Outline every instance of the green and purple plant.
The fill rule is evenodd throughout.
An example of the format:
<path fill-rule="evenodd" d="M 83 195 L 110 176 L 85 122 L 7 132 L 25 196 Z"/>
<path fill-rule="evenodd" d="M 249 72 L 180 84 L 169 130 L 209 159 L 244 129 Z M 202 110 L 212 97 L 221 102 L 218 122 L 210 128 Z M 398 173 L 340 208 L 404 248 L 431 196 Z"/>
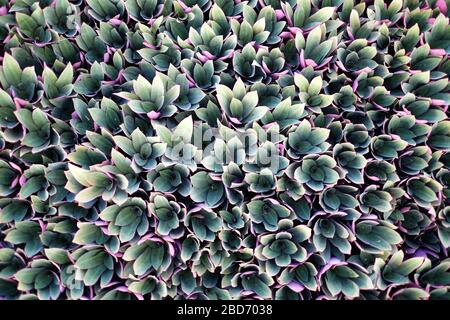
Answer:
<path fill-rule="evenodd" d="M 0 0 L 0 300 L 231 299 L 351 300 L 356 299 L 450 300 L 450 33 L 448 0 L 328 0 L 76 0 Z"/>

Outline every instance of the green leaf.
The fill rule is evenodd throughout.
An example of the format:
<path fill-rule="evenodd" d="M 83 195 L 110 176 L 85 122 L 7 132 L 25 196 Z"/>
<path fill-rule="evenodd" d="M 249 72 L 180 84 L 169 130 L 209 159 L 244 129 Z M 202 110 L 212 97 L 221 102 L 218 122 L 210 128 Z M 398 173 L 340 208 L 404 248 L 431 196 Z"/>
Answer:
<path fill-rule="evenodd" d="M 21 75 L 22 71 L 18 63 L 12 56 L 7 53 L 6 52 L 3 61 L 3 72 L 7 82 L 12 85 L 17 85 L 20 83 L 21 79 Z"/>
<path fill-rule="evenodd" d="M 180 138 L 186 143 L 190 143 L 193 132 L 193 123 L 192 116 L 189 116 L 181 121 L 173 132 L 173 138 Z M 162 139 L 162 136 L 161 138 L 162 140 L 167 143 L 167 142 Z M 165 132 L 161 134 L 165 135 Z"/>
<path fill-rule="evenodd" d="M 101 196 L 104 192 L 104 188 L 98 187 L 90 187 L 85 189 L 78 193 L 75 197 L 75 201 L 82 203 L 86 203 L 96 199 L 97 198 Z"/>

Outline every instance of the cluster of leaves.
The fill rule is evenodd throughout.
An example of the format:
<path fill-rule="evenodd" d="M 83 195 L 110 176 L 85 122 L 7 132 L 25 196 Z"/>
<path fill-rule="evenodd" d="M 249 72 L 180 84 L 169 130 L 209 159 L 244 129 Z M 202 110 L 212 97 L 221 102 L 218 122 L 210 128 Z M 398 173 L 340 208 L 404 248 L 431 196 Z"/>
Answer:
<path fill-rule="evenodd" d="M 450 101 L 450 50 L 449 1 L 414 0 L 374 1 L 338 0 L 182 0 L 0 0 L 0 39 L 2 43 L 0 74 L 0 299 L 450 299 L 450 121 L 447 114 Z"/>

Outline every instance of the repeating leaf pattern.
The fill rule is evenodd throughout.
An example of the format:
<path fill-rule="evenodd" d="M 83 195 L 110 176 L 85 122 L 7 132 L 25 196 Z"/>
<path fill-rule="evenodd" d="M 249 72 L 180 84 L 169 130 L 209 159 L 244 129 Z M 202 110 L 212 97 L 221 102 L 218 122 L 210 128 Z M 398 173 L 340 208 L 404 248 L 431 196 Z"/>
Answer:
<path fill-rule="evenodd" d="M 187 299 L 290 299 L 294 300 L 337 299 L 450 299 L 450 119 L 450 33 L 448 0 L 322 0 L 0 0 L 0 299 L 42 300 Z"/>

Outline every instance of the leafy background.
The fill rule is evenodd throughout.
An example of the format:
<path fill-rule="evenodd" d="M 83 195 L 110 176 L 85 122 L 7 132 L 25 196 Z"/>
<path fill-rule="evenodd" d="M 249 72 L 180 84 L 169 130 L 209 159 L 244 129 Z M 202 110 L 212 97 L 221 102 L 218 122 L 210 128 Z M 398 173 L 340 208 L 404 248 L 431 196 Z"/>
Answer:
<path fill-rule="evenodd" d="M 449 1 L 257 0 L 243 1 L 216 0 L 0 0 L 1 71 L 0 75 L 0 299 L 450 299 L 450 201 L 450 123 L 448 119 L 450 55 Z M 207 141 L 195 139 L 212 130 L 216 133 Z"/>

